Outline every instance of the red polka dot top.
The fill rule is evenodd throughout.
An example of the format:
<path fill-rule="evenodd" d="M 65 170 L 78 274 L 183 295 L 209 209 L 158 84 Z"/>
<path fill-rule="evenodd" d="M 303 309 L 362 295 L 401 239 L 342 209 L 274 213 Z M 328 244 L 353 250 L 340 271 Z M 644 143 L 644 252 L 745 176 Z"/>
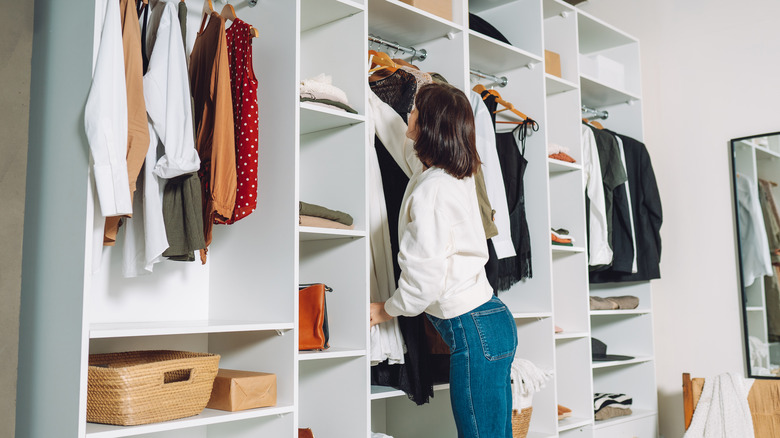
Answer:
<path fill-rule="evenodd" d="M 235 135 L 237 188 L 235 205 L 232 217 L 226 221 L 217 221 L 217 223 L 231 224 L 247 216 L 254 211 L 257 205 L 258 167 L 258 127 L 259 119 L 257 95 L 258 82 L 254 74 L 252 63 L 252 39 L 251 26 L 240 19 L 236 19 L 226 31 L 234 116 Z"/>

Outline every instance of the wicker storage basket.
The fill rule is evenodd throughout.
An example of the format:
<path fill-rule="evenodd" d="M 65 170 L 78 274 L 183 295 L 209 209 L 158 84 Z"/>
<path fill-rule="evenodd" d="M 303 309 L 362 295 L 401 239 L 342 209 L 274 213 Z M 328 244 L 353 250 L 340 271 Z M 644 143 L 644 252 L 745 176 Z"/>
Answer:
<path fill-rule="evenodd" d="M 512 426 L 513 438 L 526 438 L 529 429 L 530 421 L 531 416 L 533 408 L 531 407 L 527 407 L 520 410 L 513 409 L 512 414 Z"/>
<path fill-rule="evenodd" d="M 206 353 L 195 353 L 179 351 L 158 350 L 89 355 L 88 373 L 87 421 L 91 422 L 126 426 L 153 423 L 196 415 L 204 409 L 210 397 L 214 379 L 217 374 L 220 356 Z"/>

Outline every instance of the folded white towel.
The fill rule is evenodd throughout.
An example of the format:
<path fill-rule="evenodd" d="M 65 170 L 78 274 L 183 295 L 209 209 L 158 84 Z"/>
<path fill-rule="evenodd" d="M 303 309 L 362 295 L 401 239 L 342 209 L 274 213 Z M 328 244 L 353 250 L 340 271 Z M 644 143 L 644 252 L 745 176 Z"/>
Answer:
<path fill-rule="evenodd" d="M 729 373 L 706 379 L 702 393 L 695 410 L 691 425 L 683 438 L 715 438 L 754 437 L 754 432 L 751 414 L 747 397 L 754 379 L 746 379 L 735 373 Z"/>

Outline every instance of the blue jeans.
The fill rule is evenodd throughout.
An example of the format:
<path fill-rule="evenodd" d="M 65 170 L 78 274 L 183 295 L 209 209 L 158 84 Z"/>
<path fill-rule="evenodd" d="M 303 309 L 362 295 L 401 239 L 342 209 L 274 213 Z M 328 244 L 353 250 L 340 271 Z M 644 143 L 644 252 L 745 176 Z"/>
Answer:
<path fill-rule="evenodd" d="M 512 438 L 511 416 L 512 406 L 510 372 L 517 344 L 517 331 L 513 317 L 504 303 L 494 297 L 489 301 L 468 313 L 449 319 L 441 319 L 427 315 L 451 350 L 450 373 L 450 388 L 451 402 L 459 438 Z"/>

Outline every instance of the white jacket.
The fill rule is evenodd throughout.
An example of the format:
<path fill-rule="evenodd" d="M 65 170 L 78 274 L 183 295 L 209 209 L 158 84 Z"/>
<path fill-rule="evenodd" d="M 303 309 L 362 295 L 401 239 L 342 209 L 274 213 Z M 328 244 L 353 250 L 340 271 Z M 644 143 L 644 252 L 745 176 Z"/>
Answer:
<path fill-rule="evenodd" d="M 484 266 L 488 259 L 487 245 L 480 215 L 474 180 L 470 177 L 458 180 L 439 168 L 424 169 L 414 150 L 412 142 L 405 138 L 406 125 L 400 117 L 385 105 L 373 94 L 369 92 L 369 101 L 372 112 L 380 115 L 374 117 L 377 135 L 405 172 L 411 176 L 404 195 L 399 216 L 399 263 L 402 272 L 395 292 L 385 303 L 385 310 L 392 316 L 415 316 L 424 312 L 443 319 L 449 319 L 468 312 L 490 300 L 493 292 L 485 273 Z"/>
<path fill-rule="evenodd" d="M 612 263 L 613 252 L 609 244 L 604 190 L 599 157 L 595 137 L 589 126 L 582 125 L 582 160 L 584 184 L 586 189 L 586 193 L 590 201 L 589 224 L 589 265 L 606 265 Z"/>
<path fill-rule="evenodd" d="M 481 160 L 483 173 L 487 194 L 492 208 L 495 212 L 494 217 L 494 222 L 500 234 L 491 238 L 498 259 L 517 256 L 515 250 L 511 236 L 510 222 L 506 191 L 496 145 L 496 135 L 491 116 L 480 94 L 470 90 L 469 95 L 475 121 L 476 147 Z"/>
<path fill-rule="evenodd" d="M 128 128 L 127 101 L 121 21 L 118 1 L 109 1 L 105 10 L 97 55 L 94 59 L 92 83 L 85 107 L 85 129 L 93 161 L 93 173 L 102 216 L 106 217 L 132 214 L 132 209 L 126 159 Z"/>

